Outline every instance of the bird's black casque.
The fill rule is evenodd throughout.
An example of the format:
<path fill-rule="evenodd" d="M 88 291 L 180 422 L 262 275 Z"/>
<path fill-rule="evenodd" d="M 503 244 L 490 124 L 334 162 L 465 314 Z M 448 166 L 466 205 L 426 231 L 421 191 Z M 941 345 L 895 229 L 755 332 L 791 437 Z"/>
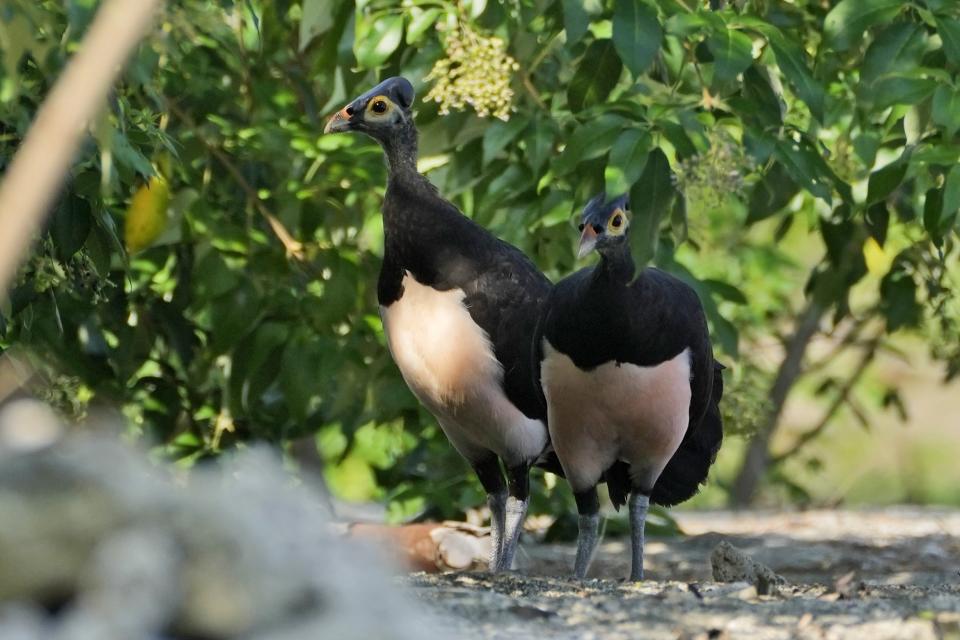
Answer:
<path fill-rule="evenodd" d="M 436 417 L 453 445 L 472 465 L 489 495 L 495 544 L 491 570 L 509 569 L 528 502 L 528 471 L 549 445 L 544 410 L 535 384 L 530 356 L 535 325 L 551 284 L 522 252 L 489 233 L 440 196 L 434 186 L 417 170 L 417 131 L 412 117 L 413 87 L 405 78 L 390 78 L 359 97 L 331 118 L 325 131 L 363 131 L 383 146 L 388 164 L 388 183 L 383 206 L 385 245 L 377 292 L 390 350 L 410 388 Z M 504 482 L 500 461 L 506 466 L 508 483 Z"/>

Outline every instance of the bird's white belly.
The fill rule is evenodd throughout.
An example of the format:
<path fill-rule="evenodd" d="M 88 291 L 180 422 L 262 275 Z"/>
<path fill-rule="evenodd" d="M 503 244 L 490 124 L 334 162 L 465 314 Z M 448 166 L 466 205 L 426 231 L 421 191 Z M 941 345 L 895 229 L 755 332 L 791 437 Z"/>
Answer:
<path fill-rule="evenodd" d="M 437 418 L 452 444 L 469 460 L 478 460 L 493 451 L 510 463 L 538 456 L 547 444 L 547 431 L 542 422 L 528 418 L 508 400 L 502 388 L 502 369 L 486 332 L 474 322 L 463 302 L 466 293 L 459 289 L 440 291 L 421 284 L 407 272 L 402 281 L 403 293 L 400 299 L 380 310 L 386 336 L 391 353 L 411 391 Z"/>
<path fill-rule="evenodd" d="M 670 360 L 651 367 L 609 362 L 588 371 L 580 370 L 568 356 L 556 350 L 544 339 L 541 378 L 548 407 L 548 421 L 552 443 L 573 489 L 580 491 L 595 485 L 605 470 L 619 459 L 630 463 L 633 481 L 648 491 L 679 446 L 688 426 L 691 395 L 689 348 Z"/>

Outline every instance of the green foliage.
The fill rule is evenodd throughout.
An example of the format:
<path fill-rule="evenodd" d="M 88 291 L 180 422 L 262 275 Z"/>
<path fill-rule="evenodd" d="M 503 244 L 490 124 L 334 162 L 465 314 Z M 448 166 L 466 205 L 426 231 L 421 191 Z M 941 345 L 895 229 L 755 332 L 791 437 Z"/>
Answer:
<path fill-rule="evenodd" d="M 738 406 L 750 407 L 750 425 L 729 416 L 732 431 L 752 431 L 773 371 L 756 346 L 792 322 L 805 294 L 831 309 L 833 328 L 844 323 L 932 333 L 934 351 L 956 375 L 960 355 L 948 340 L 957 333 L 948 261 L 954 256 L 960 188 L 957 105 L 960 92 L 960 8 L 949 2 L 839 1 L 828 13 L 821 2 L 742 0 L 715 12 L 701 1 L 523 0 L 513 3 L 365 0 L 186 0 L 169 4 L 154 34 L 139 48 L 77 159 L 59 205 L 0 317 L 0 348 L 25 347 L 94 402 L 118 403 L 141 431 L 175 457 L 195 459 L 249 438 L 285 442 L 315 435 L 332 485 L 347 497 L 385 499 L 399 518 L 431 505 L 443 516 L 481 502 L 481 492 L 432 419 L 411 396 L 390 359 L 376 310 L 375 284 L 383 242 L 378 210 L 386 178 L 379 148 L 359 136 L 321 136 L 323 117 L 388 74 L 411 77 L 421 96 L 453 73 L 450 32 L 488 37 L 510 83 L 507 110 L 483 109 L 465 89 L 454 102 L 417 102 L 423 167 L 440 190 L 472 217 L 527 252 L 555 279 L 576 269 L 570 216 L 601 188 L 632 193 L 634 253 L 692 282 L 704 300 L 721 359 L 750 374 L 733 374 Z M 0 167 L 5 167 L 47 92 L 89 24 L 96 2 L 15 0 L 0 7 Z M 127 255 L 122 231 L 133 194 L 155 173 L 171 187 L 166 226 L 140 253 Z M 862 253 L 869 237 L 890 257 L 886 272 L 868 271 Z M 567 493 L 540 490 L 534 507 L 545 508 Z M 507 121 L 476 115 L 493 110 Z"/>

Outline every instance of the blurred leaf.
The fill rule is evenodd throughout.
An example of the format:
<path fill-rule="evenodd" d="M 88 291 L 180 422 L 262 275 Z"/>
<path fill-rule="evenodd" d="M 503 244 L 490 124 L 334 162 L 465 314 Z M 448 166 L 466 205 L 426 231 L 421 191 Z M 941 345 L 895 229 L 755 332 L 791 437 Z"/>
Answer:
<path fill-rule="evenodd" d="M 646 165 L 649 150 L 652 146 L 652 139 L 648 132 L 637 129 L 630 129 L 621 134 L 611 148 L 609 158 L 608 167 L 616 168 L 622 177 L 622 184 L 616 185 L 607 182 L 606 191 L 611 197 L 615 194 L 624 193 L 639 179 Z"/>
<path fill-rule="evenodd" d="M 714 30 L 707 39 L 707 43 L 714 58 L 714 67 L 713 86 L 724 85 L 733 81 L 752 64 L 753 60 L 752 50 L 753 46 L 752 40 L 746 35 L 739 31 L 728 28 Z"/>
<path fill-rule="evenodd" d="M 505 122 L 501 121 L 494 122 L 486 131 L 483 138 L 483 164 L 487 165 L 511 142 L 527 127 L 528 121 L 526 118 L 516 116 Z"/>
<path fill-rule="evenodd" d="M 748 225 L 763 220 L 780 211 L 790 202 L 799 190 L 798 186 L 791 178 L 783 163 L 774 162 L 761 181 L 754 186 L 750 194 L 749 203 L 749 211 L 746 221 Z"/>
<path fill-rule="evenodd" d="M 937 87 L 934 93 L 932 105 L 932 119 L 934 123 L 944 127 L 949 137 L 954 136 L 960 127 L 960 91 L 948 86 L 942 85 Z"/>
<path fill-rule="evenodd" d="M 151 246 L 164 230 L 168 221 L 167 211 L 170 198 L 169 188 L 165 179 L 154 176 L 147 184 L 140 187 L 134 195 L 127 210 L 124 225 L 124 238 L 127 251 L 132 254 Z"/>
<path fill-rule="evenodd" d="M 569 47 L 578 42 L 587 32 L 590 24 L 589 17 L 584 9 L 582 0 L 562 0 L 564 26 L 566 33 L 566 42 Z"/>
<path fill-rule="evenodd" d="M 642 175 L 630 191 L 630 200 L 632 215 L 630 239 L 632 253 L 638 264 L 645 265 L 654 255 L 661 222 L 676 194 L 669 162 L 663 152 L 658 148 L 654 148 L 650 153 Z"/>
<path fill-rule="evenodd" d="M 866 51 L 860 73 L 860 83 L 869 84 L 888 73 L 908 71 L 917 67 L 924 52 L 925 43 L 921 26 L 911 22 L 899 22 L 888 26 L 878 34 Z"/>
<path fill-rule="evenodd" d="M 903 3 L 898 0 L 842 0 L 830 10 L 824 21 L 824 38 L 826 45 L 838 51 L 845 51 L 854 45 L 862 42 L 864 34 L 874 25 L 891 21 L 904 7 Z"/>
<path fill-rule="evenodd" d="M 622 0 L 615 3 L 614 8 L 612 40 L 617 53 L 624 64 L 635 78 L 639 77 L 652 63 L 660 47 L 662 32 L 655 9 L 642 0 Z"/>
<path fill-rule="evenodd" d="M 333 25 L 333 5 L 327 0 L 303 0 L 299 35 L 299 51 L 304 51 L 313 39 L 327 32 Z"/>
<path fill-rule="evenodd" d="M 819 198 L 830 204 L 832 190 L 830 184 L 829 170 L 817 151 L 804 136 L 798 140 L 789 139 L 777 141 L 774 148 L 774 155 L 783 167 L 786 174 L 797 184 Z"/>
<path fill-rule="evenodd" d="M 553 164 L 553 171 L 558 176 L 562 176 L 570 172 L 582 161 L 598 157 L 607 151 L 617 139 L 625 121 L 617 116 L 607 114 L 586 122 L 578 127 L 566 142 L 566 146 L 560 156 Z"/>
<path fill-rule="evenodd" d="M 67 259 L 74 255 L 85 243 L 92 227 L 92 219 L 89 203 L 85 200 L 69 193 L 60 202 L 53 213 L 50 226 L 50 232 L 60 259 Z"/>
<path fill-rule="evenodd" d="M 887 198 L 901 183 L 909 166 L 909 153 L 905 155 L 872 173 L 869 179 L 867 201 L 868 205 L 879 202 Z"/>
<path fill-rule="evenodd" d="M 443 10 L 439 8 L 422 9 L 418 7 L 414 7 L 409 10 L 411 18 L 407 28 L 406 39 L 407 44 L 414 44 L 420 41 L 429 28 L 434 27 L 442 14 Z"/>
<path fill-rule="evenodd" d="M 620 77 L 622 64 L 611 40 L 602 38 L 591 43 L 581 59 L 576 72 L 570 82 L 567 92 L 568 101 L 572 110 L 579 111 L 599 103 L 606 99 Z"/>
<path fill-rule="evenodd" d="M 909 105 L 918 103 L 927 98 L 936 88 L 936 81 L 931 78 L 915 75 L 895 75 L 885 76 L 871 85 L 870 89 L 863 94 L 873 109 L 883 109 L 895 105 Z"/>
<path fill-rule="evenodd" d="M 949 61 L 954 65 L 960 66 L 960 20 L 941 16 L 935 16 L 935 23 L 943 44 L 943 49 Z"/>
<path fill-rule="evenodd" d="M 403 37 L 403 15 L 389 14 L 374 19 L 358 16 L 356 24 L 356 37 L 354 43 L 354 51 L 358 64 L 363 68 L 375 68 L 381 65 L 390 57 L 400 44 Z"/>
<path fill-rule="evenodd" d="M 913 279 L 905 270 L 894 267 L 883 279 L 880 290 L 881 296 L 881 305 L 887 324 L 887 331 L 893 332 L 903 327 L 915 325 L 919 320 L 921 310 L 917 301 L 917 287 Z"/>
<path fill-rule="evenodd" d="M 771 28 L 765 30 L 764 35 L 766 35 L 781 70 L 799 97 L 808 107 L 815 118 L 822 122 L 824 117 L 825 101 L 825 91 L 821 84 L 815 80 L 806 63 L 806 55 L 800 46 L 777 30 Z"/>

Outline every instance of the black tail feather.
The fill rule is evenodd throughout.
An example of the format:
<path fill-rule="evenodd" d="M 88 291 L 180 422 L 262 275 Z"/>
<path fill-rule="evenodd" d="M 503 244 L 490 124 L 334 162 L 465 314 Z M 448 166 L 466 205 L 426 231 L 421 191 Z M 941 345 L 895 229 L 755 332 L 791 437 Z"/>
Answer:
<path fill-rule="evenodd" d="M 715 361 L 712 394 L 707 410 L 697 428 L 689 429 L 682 443 L 665 468 L 655 485 L 651 495 L 651 502 L 668 507 L 686 501 L 697 493 L 701 484 L 706 481 L 709 469 L 715 460 L 723 439 L 722 417 L 718 406 L 723 394 L 722 371 L 725 367 Z"/>

